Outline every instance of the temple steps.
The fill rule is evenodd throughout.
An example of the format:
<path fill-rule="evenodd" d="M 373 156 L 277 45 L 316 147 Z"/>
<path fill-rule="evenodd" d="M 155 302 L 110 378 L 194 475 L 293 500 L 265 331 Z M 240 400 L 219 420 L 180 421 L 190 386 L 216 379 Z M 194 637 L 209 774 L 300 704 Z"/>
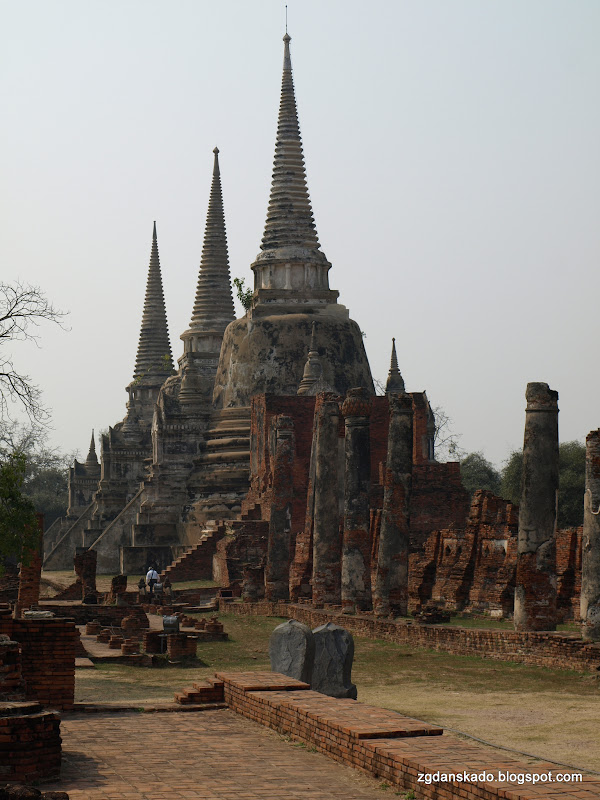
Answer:
<path fill-rule="evenodd" d="M 192 687 L 184 688 L 181 692 L 175 693 L 175 701 L 180 704 L 184 705 L 191 704 L 198 704 L 223 702 L 224 696 L 224 682 L 213 678 L 209 678 L 205 681 L 195 682 Z"/>
<path fill-rule="evenodd" d="M 212 576 L 212 558 L 216 550 L 217 541 L 222 537 L 217 536 L 218 529 L 207 529 L 201 536 L 199 541 L 180 556 L 161 573 L 161 580 L 168 576 L 172 582 L 206 579 L 210 580 Z"/>
<path fill-rule="evenodd" d="M 237 517 L 240 513 L 241 503 L 249 488 L 250 468 L 250 407 L 245 407 L 221 409 L 215 413 L 206 435 L 206 449 L 196 461 L 190 484 L 196 498 L 190 512 L 190 521 L 202 523 L 208 519 Z"/>

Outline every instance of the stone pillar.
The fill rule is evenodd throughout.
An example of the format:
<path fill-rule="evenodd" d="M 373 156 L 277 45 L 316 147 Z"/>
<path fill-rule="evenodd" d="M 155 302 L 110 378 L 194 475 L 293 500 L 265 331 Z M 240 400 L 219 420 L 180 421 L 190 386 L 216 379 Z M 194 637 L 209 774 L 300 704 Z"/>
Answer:
<path fill-rule="evenodd" d="M 586 478 L 584 500 L 584 514 L 582 548 L 582 567 L 580 608 L 583 625 L 583 639 L 600 641 L 600 429 L 589 433 L 586 439 Z"/>
<path fill-rule="evenodd" d="M 340 414 L 339 398 L 331 393 L 324 393 L 317 396 L 315 408 L 314 462 L 313 527 L 313 553 L 312 594 L 313 604 L 318 607 L 322 607 L 324 603 L 339 605 L 341 601 L 340 569 L 342 549 L 340 529 L 338 463 L 338 434 Z"/>
<path fill-rule="evenodd" d="M 273 466 L 272 500 L 270 513 L 267 560 L 265 575 L 266 598 L 271 601 L 287 601 L 289 597 L 289 586 L 290 550 L 293 492 L 294 439 L 293 422 L 289 416 L 281 415 L 276 417 L 275 428 L 276 439 Z"/>
<path fill-rule="evenodd" d="M 410 513 L 409 508 L 412 479 L 413 419 L 412 398 L 406 394 L 388 394 L 390 410 L 386 467 L 384 475 L 384 493 L 375 584 L 373 591 L 373 606 L 376 616 L 407 615 L 408 589 L 408 566 Z"/>
<path fill-rule="evenodd" d="M 523 631 L 554 630 L 556 626 L 557 582 L 556 577 L 556 509 L 558 485 L 558 393 L 550 389 L 546 383 L 528 383 L 526 394 L 527 403 L 523 455 L 522 487 L 519 520 L 517 564 L 514 615 L 515 629 Z"/>
<path fill-rule="evenodd" d="M 342 557 L 341 594 L 343 613 L 352 613 L 356 610 L 364 611 L 371 609 L 371 587 L 370 564 L 371 549 L 370 528 L 370 427 L 371 397 L 365 388 L 355 388 L 349 390 L 342 406 L 342 413 L 345 419 L 345 468 L 344 523 Z"/>

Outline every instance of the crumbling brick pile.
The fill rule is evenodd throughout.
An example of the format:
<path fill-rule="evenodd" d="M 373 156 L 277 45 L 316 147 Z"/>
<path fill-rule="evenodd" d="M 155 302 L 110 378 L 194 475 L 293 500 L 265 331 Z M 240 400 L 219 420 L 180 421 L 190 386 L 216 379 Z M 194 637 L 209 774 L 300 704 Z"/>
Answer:
<path fill-rule="evenodd" d="M 76 580 L 53 598 L 56 600 L 83 600 L 94 605 L 98 598 L 96 586 L 96 577 L 97 555 L 96 551 L 92 550 L 85 551 L 76 553 L 74 557 L 74 568 L 76 576 Z"/>
<path fill-rule="evenodd" d="M 117 575 L 111 579 L 111 588 L 106 597 L 106 604 L 119 603 L 126 604 L 127 582 L 127 575 Z"/>

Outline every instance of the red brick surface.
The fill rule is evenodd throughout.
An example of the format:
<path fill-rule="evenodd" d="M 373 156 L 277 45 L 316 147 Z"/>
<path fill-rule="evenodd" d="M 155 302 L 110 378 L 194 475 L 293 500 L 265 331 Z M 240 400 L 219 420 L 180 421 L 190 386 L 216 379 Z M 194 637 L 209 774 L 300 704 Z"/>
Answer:
<path fill-rule="evenodd" d="M 55 788 L 67 791 L 71 800 L 380 800 L 384 793 L 378 788 L 380 781 L 372 780 L 315 752 L 293 746 L 263 727 L 258 726 L 229 710 L 179 714 L 116 714 L 70 715 L 61 721 L 64 761 L 60 781 Z"/>

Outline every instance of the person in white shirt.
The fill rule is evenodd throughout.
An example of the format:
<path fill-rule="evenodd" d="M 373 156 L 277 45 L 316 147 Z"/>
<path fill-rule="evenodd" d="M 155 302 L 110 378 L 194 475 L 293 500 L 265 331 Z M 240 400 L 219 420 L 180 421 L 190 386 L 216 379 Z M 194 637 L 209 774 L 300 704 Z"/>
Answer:
<path fill-rule="evenodd" d="M 149 589 L 149 595 L 152 596 L 153 592 L 154 585 L 158 582 L 159 576 L 154 566 L 151 566 L 148 571 L 146 575 L 146 583 Z"/>

